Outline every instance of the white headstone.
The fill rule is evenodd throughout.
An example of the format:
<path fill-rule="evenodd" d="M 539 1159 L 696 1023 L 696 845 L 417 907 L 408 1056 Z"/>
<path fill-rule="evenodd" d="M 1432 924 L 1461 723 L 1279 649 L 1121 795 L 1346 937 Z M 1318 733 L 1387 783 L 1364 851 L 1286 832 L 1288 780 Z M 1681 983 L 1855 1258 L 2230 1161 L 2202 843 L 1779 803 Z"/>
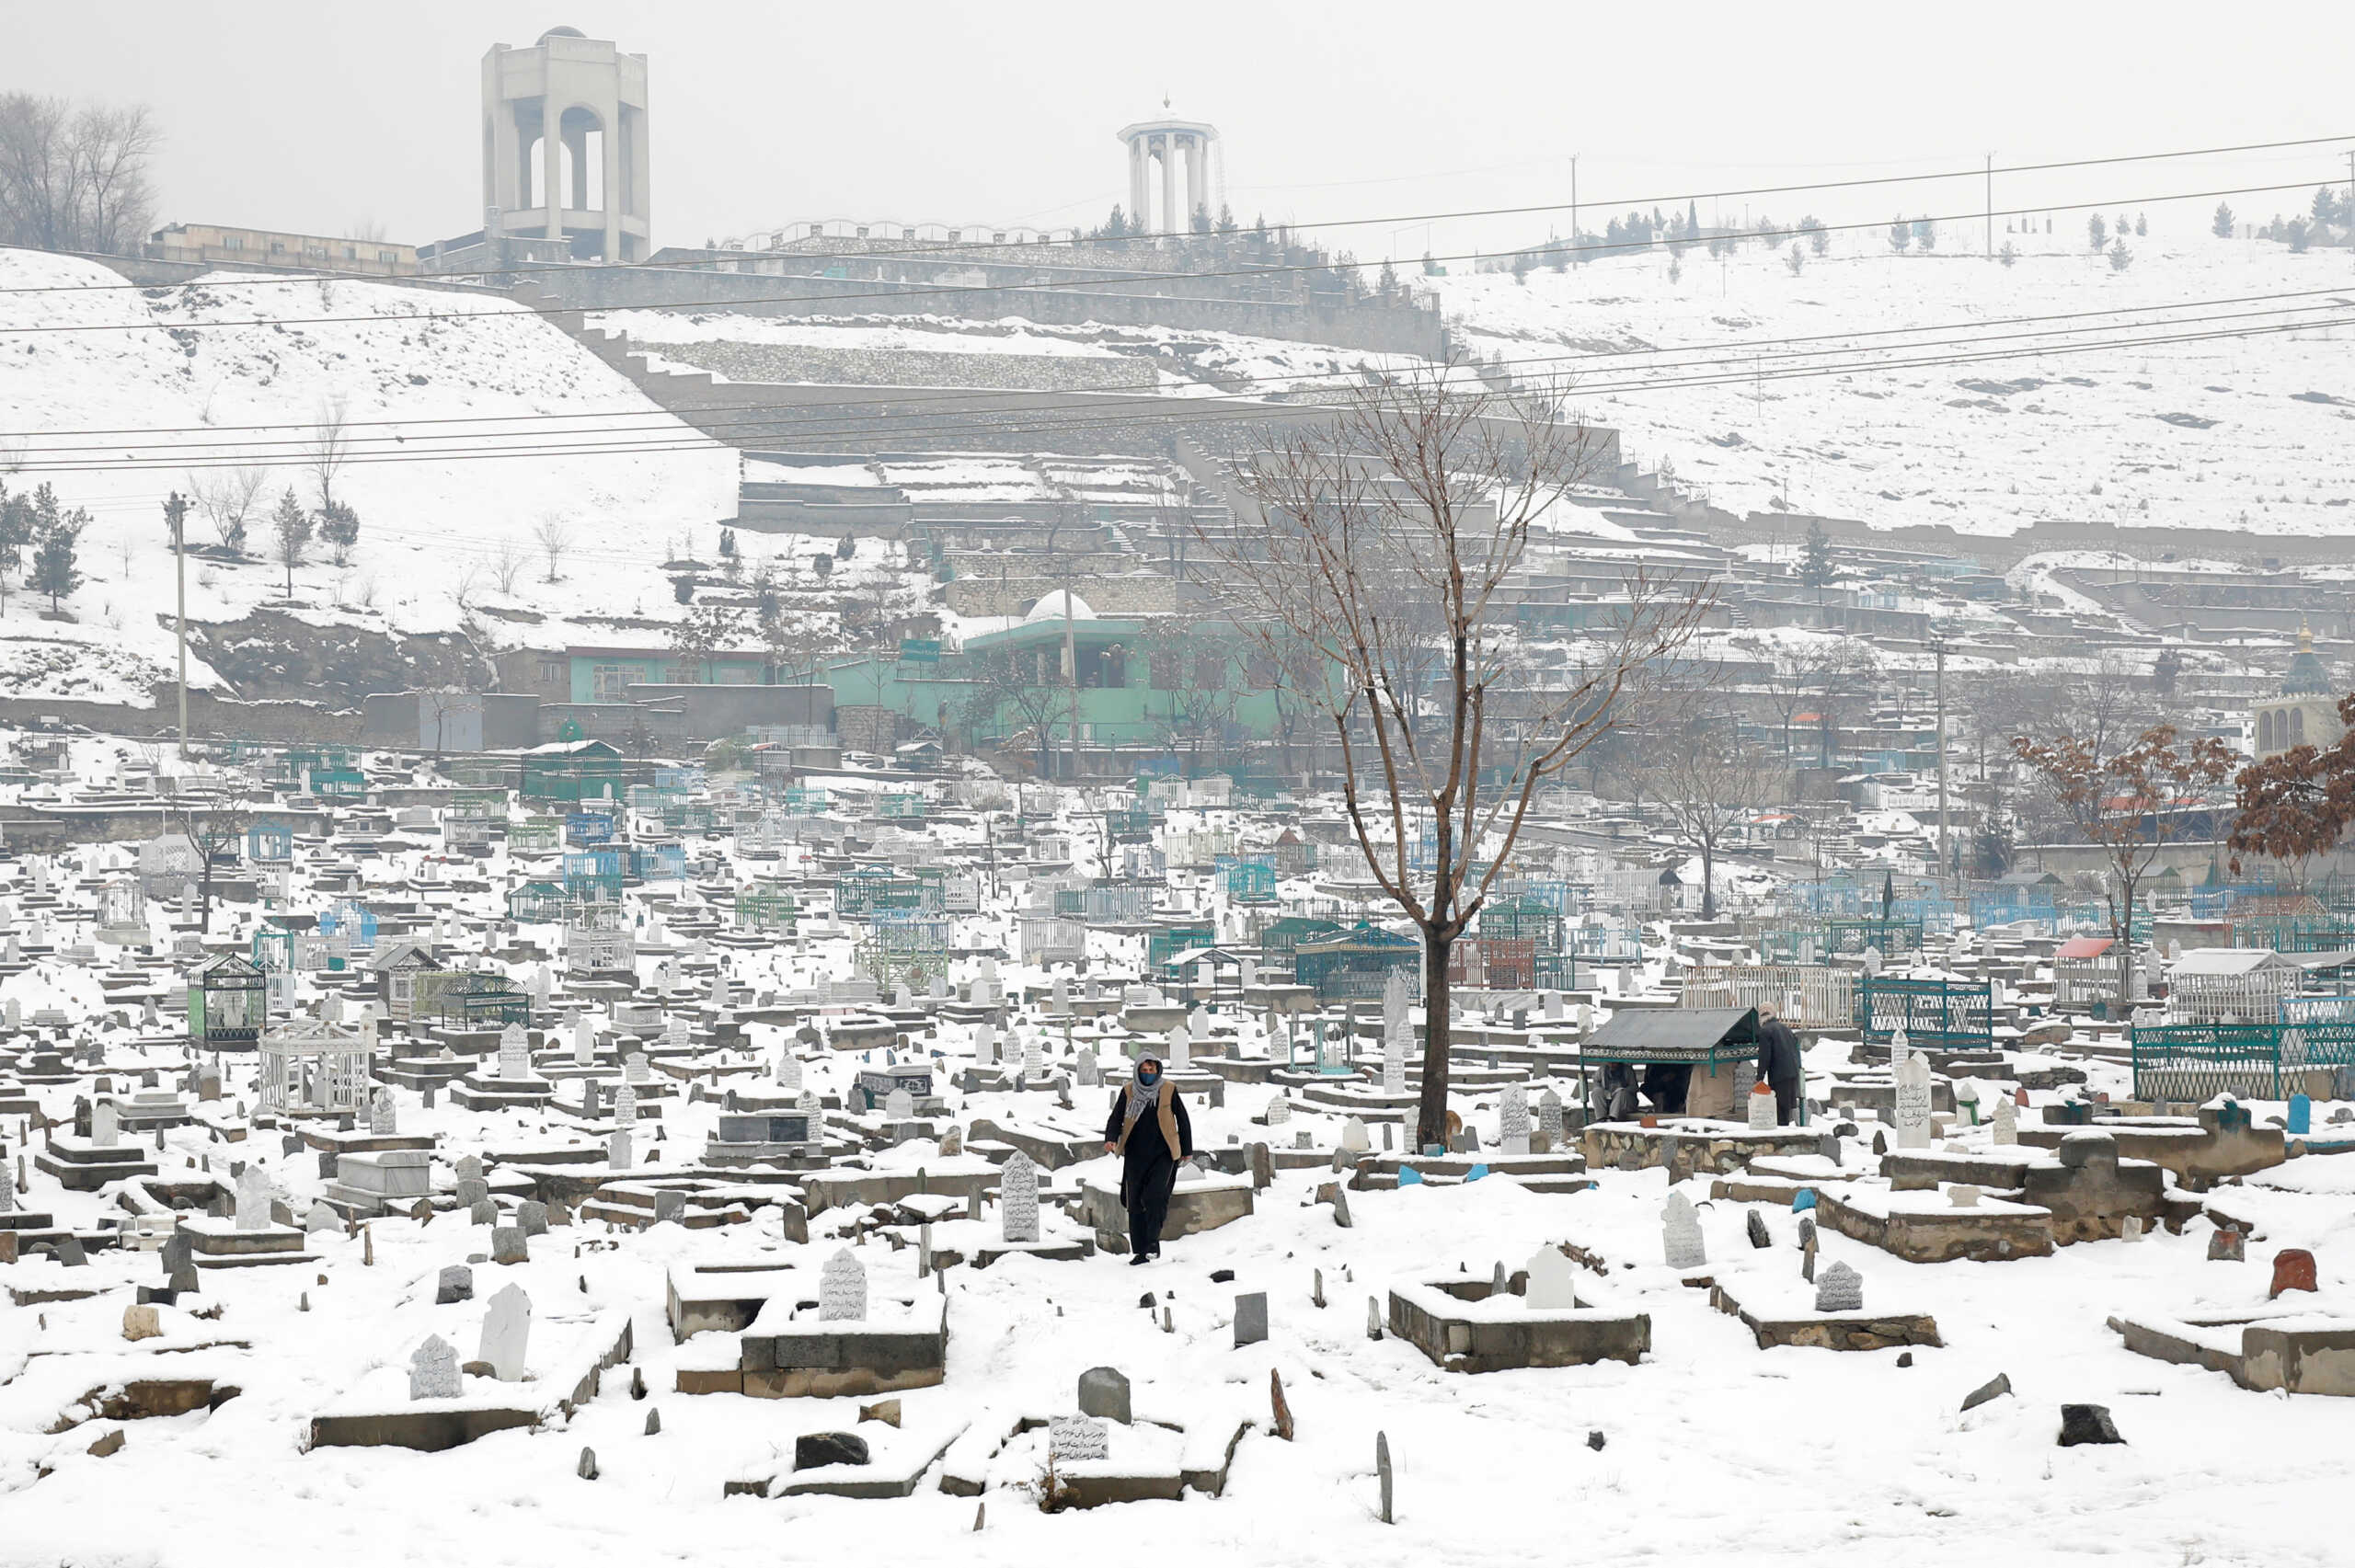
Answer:
<path fill-rule="evenodd" d="M 635 1086 L 626 1082 L 615 1089 L 613 1101 L 614 1119 L 617 1128 L 626 1132 L 634 1129 L 638 1117 L 638 1093 Z"/>
<path fill-rule="evenodd" d="M 1747 1124 L 1751 1130 L 1773 1131 L 1779 1126 L 1776 1098 L 1770 1087 L 1763 1082 L 1755 1086 L 1746 1096 Z"/>
<path fill-rule="evenodd" d="M 1834 1262 L 1817 1279 L 1816 1310 L 1820 1313 L 1862 1310 L 1861 1276 L 1846 1264 Z"/>
<path fill-rule="evenodd" d="M 911 1120 L 914 1116 L 914 1102 L 909 1092 L 903 1088 L 894 1088 L 884 1098 L 883 1114 L 887 1121 L 901 1122 Z"/>
<path fill-rule="evenodd" d="M 1682 1270 L 1700 1267 L 1706 1264 L 1706 1247 L 1694 1207 L 1681 1191 L 1671 1191 L 1662 1209 L 1663 1243 L 1665 1259 L 1668 1267 Z"/>
<path fill-rule="evenodd" d="M 458 1397 L 461 1392 L 460 1369 L 454 1347 L 438 1335 L 431 1335 L 413 1352 L 409 1373 L 409 1398 L 413 1401 Z"/>
<path fill-rule="evenodd" d="M 1041 1047 L 1038 1034 L 1034 1031 L 1028 1035 L 1021 1036 L 1022 1077 L 1026 1083 L 1034 1082 L 1042 1073 Z"/>
<path fill-rule="evenodd" d="M 632 1083 L 647 1082 L 649 1077 L 649 1057 L 644 1051 L 629 1053 L 625 1061 L 625 1080 Z"/>
<path fill-rule="evenodd" d="M 1897 1069 L 1894 1096 L 1894 1113 L 1898 1133 L 1898 1147 L 1904 1149 L 1929 1148 L 1932 1136 L 1932 1074 L 1927 1060 L 1919 1055 L 1908 1055 Z"/>
<path fill-rule="evenodd" d="M 820 1321 L 862 1322 L 867 1317 L 867 1286 L 866 1271 L 853 1253 L 846 1248 L 839 1250 L 822 1266 L 820 1284 Z"/>
<path fill-rule="evenodd" d="M 1363 1152 L 1370 1150 L 1370 1139 L 1366 1124 L 1359 1117 L 1353 1116 L 1345 1118 L 1341 1131 L 1339 1147 L 1344 1150 L 1354 1152 Z"/>
<path fill-rule="evenodd" d="M 1382 1071 L 1384 1095 L 1395 1097 L 1405 1094 L 1406 1066 L 1411 1035 L 1409 1016 L 1409 982 L 1404 967 L 1392 969 L 1384 983 Z"/>
<path fill-rule="evenodd" d="M 578 1066 L 589 1066 L 593 1064 L 595 1058 L 596 1034 L 594 1025 L 585 1014 L 574 1020 L 574 1063 Z"/>
<path fill-rule="evenodd" d="M 1510 1155 L 1527 1155 L 1530 1151 L 1531 1123 L 1525 1086 L 1515 1083 L 1507 1085 L 1500 1093 L 1499 1118 L 1500 1152 Z"/>
<path fill-rule="evenodd" d="M 1579 1306 L 1575 1288 L 1576 1266 L 1557 1246 L 1543 1246 L 1528 1260 L 1524 1303 L 1529 1310 L 1573 1310 Z"/>
<path fill-rule="evenodd" d="M 115 1148 L 119 1143 L 120 1111 L 111 1100 L 99 1100 L 93 1104 L 91 1114 L 91 1143 L 98 1148 Z"/>
<path fill-rule="evenodd" d="M 2017 1141 L 2016 1119 L 2017 1108 L 2010 1095 L 1999 1095 L 1995 1102 L 1992 1121 L 1992 1142 L 2000 1146 L 2016 1145 Z"/>
<path fill-rule="evenodd" d="M 532 1317 L 531 1304 L 523 1289 L 511 1283 L 490 1297 L 483 1324 L 477 1360 L 490 1365 L 493 1376 L 503 1381 L 518 1381 L 523 1377 Z"/>
<path fill-rule="evenodd" d="M 803 1071 L 801 1063 L 789 1044 L 781 1050 L 776 1067 L 775 1078 L 780 1088 L 789 1092 L 797 1091 L 801 1087 Z"/>
<path fill-rule="evenodd" d="M 1265 1113 L 1266 1125 L 1272 1127 L 1288 1123 L 1291 1119 L 1292 1108 L 1288 1096 L 1280 1090 L 1269 1101 Z"/>
<path fill-rule="evenodd" d="M 1103 1422 L 1086 1415 L 1054 1415 L 1049 1420 L 1049 1445 L 1051 1457 L 1056 1463 L 1103 1461 L 1109 1455 L 1107 1428 Z"/>
<path fill-rule="evenodd" d="M 262 1230 L 271 1225 L 271 1186 L 267 1175 L 257 1163 L 248 1163 L 236 1180 L 236 1228 L 241 1231 Z"/>
<path fill-rule="evenodd" d="M 1002 1170 L 1000 1198 L 1003 1240 L 1010 1243 L 1035 1243 L 1040 1239 L 1037 1168 L 1028 1156 L 1017 1150 L 1009 1157 Z"/>
<path fill-rule="evenodd" d="M 1540 1097 L 1537 1109 L 1537 1127 L 1545 1139 L 1549 1150 L 1557 1152 L 1564 1150 L 1565 1123 L 1563 1102 L 1557 1092 L 1549 1086 Z"/>
<path fill-rule="evenodd" d="M 608 1162 L 611 1169 L 617 1171 L 630 1169 L 634 1162 L 632 1135 L 628 1130 L 618 1127 L 608 1138 Z"/>
<path fill-rule="evenodd" d="M 509 1024 L 501 1033 L 499 1050 L 499 1075 L 502 1081 L 524 1080 L 534 1077 L 527 1034 L 521 1024 Z"/>
<path fill-rule="evenodd" d="M 397 1114 L 396 1101 L 390 1087 L 380 1086 L 372 1093 L 370 1109 L 370 1134 L 374 1137 L 397 1136 Z"/>

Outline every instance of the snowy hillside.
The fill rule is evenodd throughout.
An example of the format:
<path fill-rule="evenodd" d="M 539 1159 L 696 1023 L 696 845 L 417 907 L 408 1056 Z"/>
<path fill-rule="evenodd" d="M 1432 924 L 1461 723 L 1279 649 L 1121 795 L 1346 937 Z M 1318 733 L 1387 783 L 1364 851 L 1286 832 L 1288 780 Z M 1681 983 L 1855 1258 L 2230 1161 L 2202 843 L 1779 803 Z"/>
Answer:
<path fill-rule="evenodd" d="M 1621 429 L 1628 455 L 1650 467 L 1671 461 L 1680 483 L 1729 510 L 1788 509 L 1856 518 L 1882 526 L 1944 524 L 1967 532 L 2006 532 L 2041 518 L 2314 534 L 2355 528 L 2349 502 L 2355 468 L 2355 380 L 2350 326 L 2096 351 L 2047 352 L 2061 329 L 2075 343 L 2197 334 L 2287 321 L 2282 306 L 2343 318 L 2355 295 L 2344 252 L 2292 255 L 2280 245 L 2198 237 L 2129 236 L 2132 263 L 2122 271 L 2085 248 L 2082 228 L 2071 235 L 2007 236 L 2024 251 L 2013 267 L 1988 263 L 1976 248 L 1895 255 L 1880 232 L 1839 233 L 1795 275 L 1781 252 L 1752 246 L 1719 261 L 1690 250 L 1672 281 L 1665 251 L 1601 260 L 1567 272 L 1488 273 L 1433 280 L 1462 343 L 1529 376 L 1576 372 L 1575 403 L 1589 418 Z M 1977 362 L 1775 378 L 1831 360 L 1842 367 L 2014 349 L 2039 352 Z M 2103 334 L 2082 313 L 2127 311 L 2129 322 L 2161 319 L 2172 324 Z M 1626 381 L 1651 376 L 1722 378 L 1715 384 L 1619 390 Z"/>
<path fill-rule="evenodd" d="M 79 549 L 86 583 L 63 606 L 75 619 L 55 622 L 12 580 L 0 631 L 0 677 L 18 693 L 139 701 L 170 666 L 173 571 L 160 506 L 167 494 L 218 475 L 187 466 L 197 460 L 268 465 L 243 562 L 190 558 L 190 616 L 219 622 L 286 599 L 284 568 L 270 557 L 268 511 L 287 486 L 315 507 L 315 479 L 301 460 L 310 431 L 252 426 L 311 426 L 336 401 L 350 422 L 355 452 L 335 484 L 362 521 L 357 549 L 339 569 L 317 542 L 293 575 L 293 609 L 304 617 L 412 633 L 455 627 L 467 605 L 525 604 L 545 616 L 675 612 L 660 565 L 690 532 L 708 550 L 713 523 L 734 514 L 737 457 L 679 423 L 556 327 L 501 299 L 340 280 L 140 291 L 94 263 L 34 252 L 0 249 L 0 482 L 15 492 L 47 479 L 67 507 L 86 507 L 93 520 Z M 670 451 L 578 451 L 486 459 L 482 447 L 609 445 L 618 441 L 673 446 Z M 570 536 L 553 584 L 534 536 L 551 521 Z M 42 474 L 43 463 L 143 459 L 140 466 Z M 214 528 L 192 512 L 190 544 L 213 544 Z M 523 563 L 503 595 L 497 584 L 505 555 Z M 206 328 L 258 317 L 335 319 Z M 122 325 L 136 331 L 47 330 Z"/>

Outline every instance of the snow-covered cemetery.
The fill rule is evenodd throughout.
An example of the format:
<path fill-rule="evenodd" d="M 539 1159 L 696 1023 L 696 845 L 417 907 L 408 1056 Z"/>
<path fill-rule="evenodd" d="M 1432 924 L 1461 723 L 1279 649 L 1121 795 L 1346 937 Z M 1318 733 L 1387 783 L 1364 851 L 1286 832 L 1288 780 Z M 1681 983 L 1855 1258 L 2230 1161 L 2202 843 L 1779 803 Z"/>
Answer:
<path fill-rule="evenodd" d="M 1695 164 L 1554 160 L 1424 204 L 1373 178 L 1264 187 L 1244 90 L 1222 88 L 1116 83 L 1054 110 L 1110 195 L 1010 223 L 793 215 L 798 170 L 690 183 L 732 73 L 710 34 L 613 6 L 618 38 L 452 12 L 386 57 L 459 108 L 449 166 L 408 172 L 458 235 L 397 241 L 271 178 L 290 128 L 208 128 L 83 85 L 67 16 L 0 70 L 0 1564 L 977 1562 L 1606 1562 L 2331 1564 L 2355 1561 L 2339 1491 L 2355 1402 L 2355 143 L 2292 109 L 1893 170 L 1883 148 L 1808 178 Z M 377 71 L 335 33 L 282 47 L 288 70 Z M 1956 95 L 1907 147 L 1982 134 Z M 936 148 L 861 149 L 879 190 Z"/>

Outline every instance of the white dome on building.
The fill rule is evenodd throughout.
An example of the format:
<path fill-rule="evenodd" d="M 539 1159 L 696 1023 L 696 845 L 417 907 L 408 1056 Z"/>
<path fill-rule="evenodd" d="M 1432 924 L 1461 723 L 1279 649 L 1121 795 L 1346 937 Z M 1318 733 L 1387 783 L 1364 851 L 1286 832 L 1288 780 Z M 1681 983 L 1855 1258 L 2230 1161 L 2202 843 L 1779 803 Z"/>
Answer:
<path fill-rule="evenodd" d="M 1074 621 L 1091 621 L 1098 617 L 1084 600 L 1065 589 L 1056 589 L 1041 597 L 1024 617 L 1025 624 L 1065 619 L 1067 600 L 1070 618 Z"/>

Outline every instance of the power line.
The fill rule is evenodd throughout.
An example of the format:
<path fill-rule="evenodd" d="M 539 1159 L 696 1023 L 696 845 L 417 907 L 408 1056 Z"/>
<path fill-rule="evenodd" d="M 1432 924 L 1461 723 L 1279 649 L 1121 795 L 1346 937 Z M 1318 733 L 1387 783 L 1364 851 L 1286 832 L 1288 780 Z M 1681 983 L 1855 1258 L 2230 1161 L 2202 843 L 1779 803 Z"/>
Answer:
<path fill-rule="evenodd" d="M 1799 344 L 1840 344 L 1952 330 L 1991 338 L 1990 328 L 2061 322 L 2094 322 L 2120 316 L 2154 316 L 2185 310 L 2304 300 L 2329 302 L 2308 306 L 2280 305 L 2280 310 L 2328 308 L 2350 303 L 2348 289 L 2318 289 L 2165 302 L 2151 304 L 1781 337 L 1620 349 L 1583 350 L 1481 362 L 1484 369 L 1513 369 L 1696 355 L 1757 357 L 1760 349 Z M 770 428 L 836 418 L 836 410 L 867 406 L 893 411 L 925 404 L 1041 397 L 1036 389 L 917 389 L 828 400 L 821 415 L 794 414 L 789 404 L 758 403 L 703 405 L 688 411 L 696 415 L 752 414 L 749 419 L 712 421 L 725 428 Z M 324 427 L 316 422 L 285 421 L 244 425 L 201 425 L 0 431 L 0 439 L 46 441 L 111 436 L 211 435 L 251 431 L 304 431 L 286 440 L 182 443 L 186 446 L 267 447 L 315 442 Z M 500 426 L 612 419 L 683 420 L 679 412 L 651 404 L 638 409 L 345 420 L 339 429 L 421 429 L 450 426 Z M 1229 383 L 1334 383 L 1338 390 L 1363 383 L 1370 372 L 1354 368 L 1226 378 Z M 1092 406 L 1123 409 L 1156 394 L 1143 390 L 1098 398 Z M 1074 405 L 1068 398 L 1005 409 L 1011 413 L 1071 411 Z M 2109 327 L 2052 328 L 2056 331 L 2141 329 L 2156 322 L 2126 320 Z M 625 428 L 548 430 L 553 435 L 628 433 Z M 502 430 L 451 431 L 444 439 L 489 439 Z M 345 436 L 351 442 L 407 441 L 404 435 Z M 649 436 L 672 436 L 679 432 L 646 431 Z"/>
<path fill-rule="evenodd" d="M 2039 343 L 1913 359 L 1874 360 L 1794 366 L 1762 372 L 1751 363 L 1730 361 L 1722 372 L 1706 366 L 1679 367 L 1706 373 L 1664 376 L 1581 386 L 1580 392 L 1588 396 L 1637 395 L 1648 392 L 1919 369 L 2249 338 L 2355 325 L 2355 313 L 2322 319 L 2073 344 Z M 918 434 L 930 441 L 969 433 L 996 439 L 1017 435 L 1050 434 L 1067 429 L 1140 429 L 1234 418 L 1235 411 L 1156 404 L 1146 409 L 1080 418 L 1063 416 L 1028 424 L 941 424 Z M 351 464 L 475 461 L 728 449 L 714 441 L 592 442 L 480 450 L 362 453 L 350 458 Z M 308 455 L 287 454 L 247 462 L 231 457 L 130 459 L 23 464 L 28 473 L 122 472 L 162 468 L 312 467 Z M 1330 405 L 1253 405 L 1250 423 L 1274 418 L 1333 417 L 1337 410 Z M 802 433 L 804 440 L 873 442 L 873 429 L 864 426 L 843 426 Z"/>
<path fill-rule="evenodd" d="M 1294 231 L 1460 221 L 1476 218 L 1536 215 L 1580 206 L 1606 211 L 1865 188 L 2256 153 L 2349 142 L 2351 136 L 2341 134 L 2221 146 L 2057 160 L 1990 168 L 1981 167 L 1620 198 L 1308 221 L 1288 219 L 1282 226 Z M 46 285 L 0 289 L 0 295 L 67 292 L 275 286 L 339 280 L 400 283 L 379 273 L 319 269 L 294 276 L 157 284 Z M 427 281 L 512 275 L 641 269 L 645 263 L 590 262 L 534 264 L 424 275 Z M 1084 235 L 1027 243 L 1022 248 L 1136 245 L 1164 238 L 1190 239 L 1200 235 Z M 937 258 L 947 249 L 988 249 L 994 246 L 941 241 L 908 249 L 866 249 L 851 254 L 860 258 Z M 1156 276 L 1220 276 L 1223 274 L 1153 274 Z M 2306 181 L 2294 186 L 2260 189 L 2305 189 Z M 539 236 L 521 233 L 508 237 L 528 239 Z M 824 256 L 824 252 L 802 252 L 796 255 Z M 2061 210 L 2040 206 L 2024 211 Z M 543 210 L 524 207 L 519 213 Z"/>
<path fill-rule="evenodd" d="M 1338 263 L 1327 262 L 1188 272 L 1146 272 L 1097 279 L 1076 288 L 1067 281 L 912 287 L 829 295 L 792 294 L 661 303 L 661 310 L 730 309 L 759 303 L 837 303 L 864 299 L 912 299 L 1055 292 L 1087 292 L 1111 284 L 1270 277 L 1281 274 L 1333 271 Z M 0 327 L 0 337 L 75 333 L 220 330 L 258 326 L 295 326 L 430 321 L 504 321 L 524 315 L 547 316 L 613 308 L 566 304 L 529 306 L 515 303 L 512 308 L 456 312 L 371 313 L 360 315 L 257 317 L 223 321 L 156 321 L 117 323 L 61 323 L 43 326 Z M 2312 182 L 2303 181 L 2073 202 L 2048 202 L 2010 209 L 1924 215 L 1911 222 L 1943 223 L 2066 212 L 2091 212 L 2304 189 Z M 1545 246 L 1545 255 L 1568 258 L 1598 253 L 1708 243 L 1697 237 L 1688 241 L 1629 241 Z M 1881 229 L 1888 225 L 1875 220 L 1752 232 L 1733 237 L 1747 240 L 1801 238 L 1809 235 Z M 1483 259 L 1499 253 L 1474 250 L 1436 257 L 1432 260 Z"/>

